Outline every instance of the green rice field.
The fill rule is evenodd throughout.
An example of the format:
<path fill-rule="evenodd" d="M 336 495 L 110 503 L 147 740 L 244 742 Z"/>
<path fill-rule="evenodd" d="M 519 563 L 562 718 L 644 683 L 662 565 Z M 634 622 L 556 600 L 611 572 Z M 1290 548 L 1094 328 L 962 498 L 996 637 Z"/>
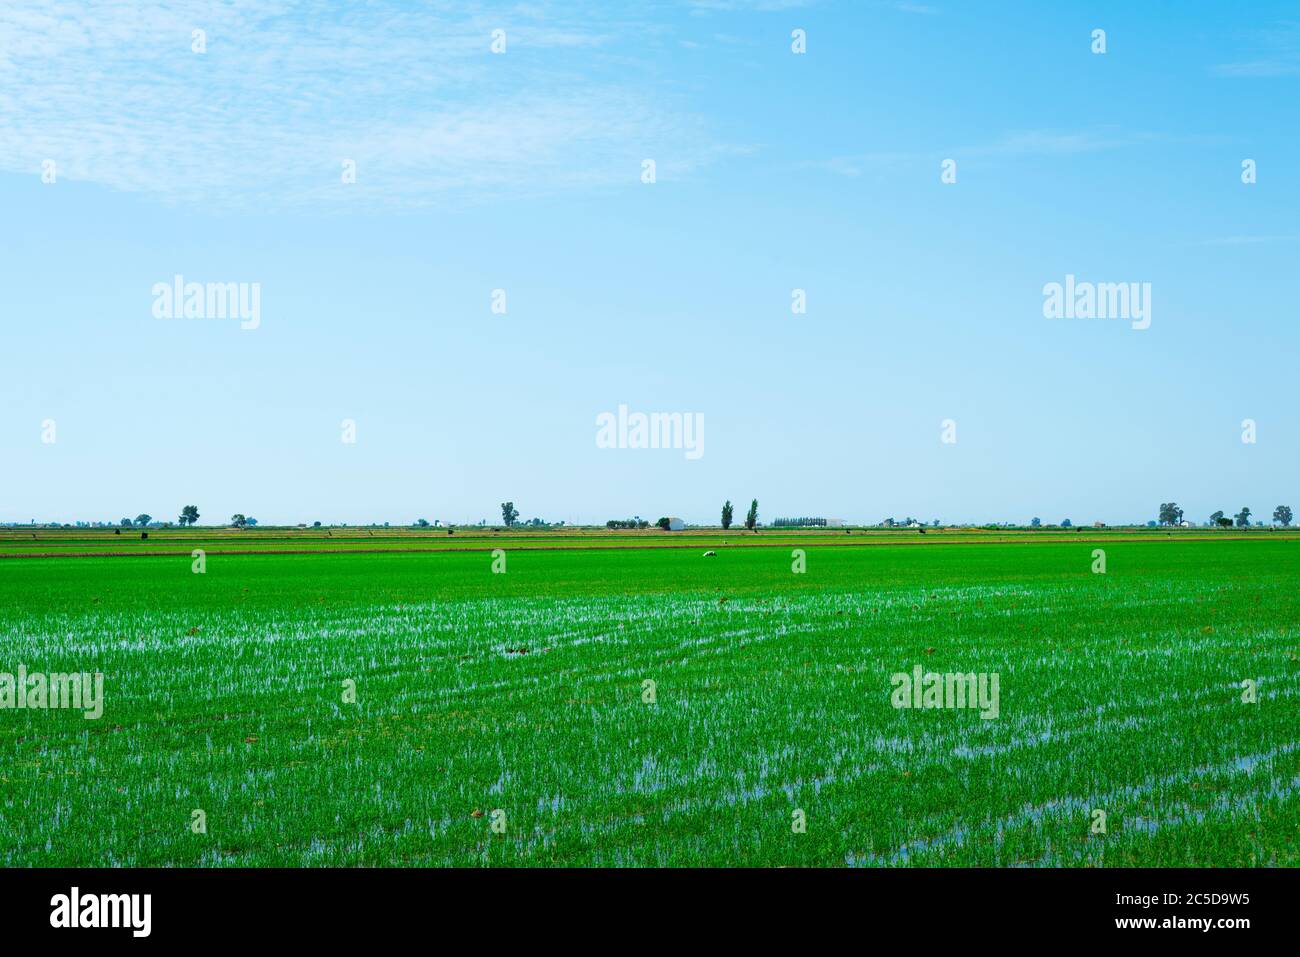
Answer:
<path fill-rule="evenodd" d="M 846 533 L 444 534 L 290 531 L 158 533 L 147 541 L 100 531 L 0 533 L 0 672 L 103 672 L 103 716 L 93 721 L 74 709 L 0 709 L 0 862 L 7 866 L 1297 866 L 1300 850 L 1300 538 L 1287 533 L 1177 534 L 1088 530 L 1056 533 Z M 1000 699 L 996 719 L 969 708 L 895 708 L 891 675 L 924 672 L 997 674 Z M 193 572 L 192 548 L 206 551 L 204 573 Z"/>

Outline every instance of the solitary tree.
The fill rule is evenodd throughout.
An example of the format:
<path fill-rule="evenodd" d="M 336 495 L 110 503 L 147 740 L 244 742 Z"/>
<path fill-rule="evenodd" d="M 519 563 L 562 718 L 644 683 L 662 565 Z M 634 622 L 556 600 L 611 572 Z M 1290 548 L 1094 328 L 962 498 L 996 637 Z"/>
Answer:
<path fill-rule="evenodd" d="M 130 527 L 133 523 L 131 519 L 127 518 L 122 518 L 120 524 L 123 527 Z"/>
<path fill-rule="evenodd" d="M 1284 526 L 1289 526 L 1293 518 L 1292 509 L 1288 506 L 1284 505 L 1280 505 L 1275 508 L 1273 515 L 1273 521 Z"/>
<path fill-rule="evenodd" d="M 745 520 L 745 527 L 751 530 L 755 529 L 757 523 L 758 511 L 758 504 L 757 499 L 753 499 Z"/>
<path fill-rule="evenodd" d="M 513 526 L 518 517 L 519 513 L 515 508 L 512 502 L 505 502 L 501 504 L 501 510 L 504 524 L 508 527 Z"/>
<path fill-rule="evenodd" d="M 663 530 L 669 530 L 670 526 L 670 519 L 667 517 L 661 517 L 656 521 L 656 526 Z"/>
<path fill-rule="evenodd" d="M 726 530 L 730 528 L 733 520 L 733 507 L 731 502 L 727 499 L 722 507 L 721 518 L 722 529 Z"/>
<path fill-rule="evenodd" d="M 1067 518 L 1062 520 L 1061 527 L 1068 528 L 1072 527 L 1072 523 L 1070 519 Z"/>
<path fill-rule="evenodd" d="M 429 523 L 427 519 L 421 518 L 416 521 L 415 525 L 418 527 L 428 527 L 430 523 Z"/>
<path fill-rule="evenodd" d="M 1031 526 L 1036 528 L 1041 526 L 1041 519 L 1037 517 L 1031 518 Z"/>
<path fill-rule="evenodd" d="M 1210 516 L 1209 523 L 1211 526 L 1220 527 L 1225 516 L 1222 510 L 1217 510 Z"/>
<path fill-rule="evenodd" d="M 1237 527 L 1249 527 L 1251 511 L 1248 507 L 1243 507 L 1241 511 L 1235 516 Z"/>
<path fill-rule="evenodd" d="M 140 527 L 146 527 L 152 520 L 152 516 L 145 513 L 142 513 L 136 517 L 135 524 Z"/>
<path fill-rule="evenodd" d="M 197 506 L 191 505 L 185 505 L 179 517 L 179 524 L 183 526 L 192 525 L 196 524 L 199 517 L 199 512 Z"/>
<path fill-rule="evenodd" d="M 1176 503 L 1170 502 L 1161 504 L 1159 514 L 1159 522 L 1163 525 L 1177 525 L 1182 521 L 1183 511 Z"/>
<path fill-rule="evenodd" d="M 242 528 L 246 526 L 247 520 L 245 516 L 241 513 L 237 513 L 231 516 L 230 523 L 231 525 L 238 528 Z"/>

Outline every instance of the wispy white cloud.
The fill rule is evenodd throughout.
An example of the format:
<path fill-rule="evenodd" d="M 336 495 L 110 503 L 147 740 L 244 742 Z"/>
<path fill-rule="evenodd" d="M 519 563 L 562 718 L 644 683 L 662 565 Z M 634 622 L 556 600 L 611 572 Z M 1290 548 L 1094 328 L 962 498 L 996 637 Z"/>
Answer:
<path fill-rule="evenodd" d="M 1010 131 L 991 141 L 960 146 L 956 145 L 924 151 L 880 151 L 840 156 L 811 164 L 845 176 L 858 176 L 870 169 L 889 169 L 912 164 L 932 162 L 942 158 L 957 159 L 1079 154 L 1119 149 L 1154 140 L 1155 136 L 1145 133 L 1128 133 L 1106 130 L 1072 131 L 1038 130 L 1034 131 Z"/>
<path fill-rule="evenodd" d="M 465 195 L 532 193 L 637 180 L 641 158 L 655 157 L 661 178 L 699 167 L 724 150 L 698 118 L 630 78 L 625 57 L 606 52 L 634 33 L 637 24 L 566 5 L 522 4 L 496 14 L 475 3 L 403 3 L 385 0 L 362 4 L 273 0 L 81 0 L 12 0 L 0 9 L 0 170 L 37 175 L 44 159 L 56 160 L 60 177 L 181 201 L 264 207 L 306 203 L 423 205 Z M 344 158 L 357 161 L 356 185 L 339 182 Z M 506 30 L 507 53 L 489 52 L 493 29 Z M 191 52 L 191 31 L 206 30 L 207 53 Z"/>
<path fill-rule="evenodd" d="M 1257 60 L 1216 65 L 1214 72 L 1218 75 L 1228 77 L 1271 77 L 1300 75 L 1300 57 L 1290 62 L 1283 59 Z"/>
<path fill-rule="evenodd" d="M 713 11 L 757 11 L 764 12 L 788 10 L 814 5 L 818 0 L 687 0 L 687 4 L 693 11 L 703 13 Z"/>
<path fill-rule="evenodd" d="M 1225 77 L 1280 77 L 1300 75 L 1300 22 L 1279 22 L 1265 28 L 1248 31 L 1245 35 L 1244 44 L 1248 49 L 1243 59 L 1214 65 L 1211 73 Z"/>
<path fill-rule="evenodd" d="M 1292 235 L 1237 235 L 1227 237 L 1205 240 L 1196 245 L 1222 246 L 1249 245 L 1295 242 L 1300 236 Z"/>
<path fill-rule="evenodd" d="M 990 143 L 956 148 L 953 153 L 970 156 L 1042 155 L 1086 153 L 1118 149 L 1150 141 L 1155 137 L 1145 133 L 1129 133 L 1107 130 L 1071 131 L 1036 130 L 1032 131 L 1013 131 Z"/>

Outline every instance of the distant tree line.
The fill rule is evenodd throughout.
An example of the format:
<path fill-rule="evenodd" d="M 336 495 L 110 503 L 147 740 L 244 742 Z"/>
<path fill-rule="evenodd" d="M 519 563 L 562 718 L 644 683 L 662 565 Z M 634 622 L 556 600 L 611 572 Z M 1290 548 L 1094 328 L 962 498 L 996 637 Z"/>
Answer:
<path fill-rule="evenodd" d="M 1211 514 L 1207 523 L 1210 527 L 1227 528 L 1235 527 L 1244 528 L 1251 526 L 1252 510 L 1248 507 L 1243 507 L 1233 516 L 1228 518 L 1222 510 L 1217 510 Z M 1161 503 L 1158 515 L 1158 524 L 1165 526 L 1173 526 L 1182 525 L 1184 512 L 1175 502 Z M 1273 523 L 1289 528 L 1293 520 L 1293 510 L 1286 505 L 1278 505 L 1274 510 L 1272 516 Z M 1257 521 L 1256 525 L 1264 524 Z"/>
<path fill-rule="evenodd" d="M 1243 506 L 1234 516 L 1228 518 L 1222 510 L 1215 511 L 1208 519 L 1207 526 L 1222 528 L 1246 528 L 1252 525 L 1252 510 Z M 1178 526 L 1183 524 L 1184 510 L 1175 502 L 1160 503 L 1157 520 L 1146 522 L 1150 526 Z M 772 524 L 775 528 L 808 527 L 826 527 L 829 523 L 827 518 L 819 516 L 777 517 Z M 156 522 L 149 513 L 141 513 L 133 519 L 125 517 L 119 522 L 122 528 L 136 527 L 143 528 L 155 525 L 170 527 L 172 522 Z M 611 519 L 604 524 L 607 529 L 646 529 L 652 524 L 648 521 L 635 516 L 629 519 Z M 176 524 L 185 527 L 195 526 L 200 518 L 199 508 L 193 504 L 182 508 Z M 1290 527 L 1295 516 L 1289 505 L 1277 505 L 1272 514 L 1273 524 Z M 511 501 L 501 503 L 502 518 L 507 529 L 519 524 L 519 512 Z M 731 529 L 734 519 L 734 505 L 727 499 L 721 509 L 721 525 L 724 530 Z M 744 520 L 744 528 L 756 530 L 758 522 L 758 500 L 753 499 Z M 229 524 L 236 528 L 255 527 L 258 519 L 239 513 L 231 516 Z M 923 525 L 917 520 L 909 516 L 900 522 L 891 517 L 879 523 L 886 527 Z M 521 524 L 530 527 L 549 527 L 551 523 L 535 517 Z M 413 527 L 428 528 L 431 522 L 421 517 L 412 523 Z M 670 524 L 669 518 L 661 517 L 653 524 L 667 530 Z M 1031 528 L 1042 528 L 1041 518 L 1035 517 L 1028 522 Z M 1061 520 L 1060 528 L 1073 528 L 1073 524 L 1069 518 Z M 312 527 L 321 528 L 321 521 L 315 521 Z M 58 522 L 44 523 L 58 528 Z M 940 522 L 936 519 L 932 524 L 937 528 Z M 1256 521 L 1254 525 L 1263 526 L 1264 522 Z M 980 526 L 994 529 L 999 525 Z"/>
<path fill-rule="evenodd" d="M 643 529 L 648 528 L 650 524 L 648 520 L 643 520 L 638 517 L 630 519 L 613 519 L 606 522 L 606 529 Z"/>

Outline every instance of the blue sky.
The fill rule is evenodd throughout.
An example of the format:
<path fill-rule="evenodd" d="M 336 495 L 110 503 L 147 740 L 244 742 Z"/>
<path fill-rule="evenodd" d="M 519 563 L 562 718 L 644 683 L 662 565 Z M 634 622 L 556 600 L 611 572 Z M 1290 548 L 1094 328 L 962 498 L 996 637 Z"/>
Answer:
<path fill-rule="evenodd" d="M 627 4 L 17 2 L 0 9 L 0 463 L 0 520 L 108 520 L 199 505 L 205 523 L 242 511 L 266 522 L 494 521 L 507 498 L 528 518 L 591 522 L 633 515 L 716 522 L 720 502 L 759 499 L 761 517 L 819 514 L 873 522 L 889 516 L 956 521 L 1146 521 L 1170 498 L 1202 521 L 1212 510 L 1300 505 L 1300 442 L 1293 357 L 1298 339 L 1294 277 L 1300 246 L 1300 11 L 1292 4 L 803 3 L 713 0 Z M 1086 281 L 1151 283 L 1152 324 L 1044 318 L 1042 287 L 1069 274 Z M 154 318 L 152 288 L 179 273 L 189 281 L 260 283 L 261 323 Z M 700 413 L 705 452 L 597 448 L 595 418 L 625 403 L 634 410 Z M 791 314 L 793 289 L 807 290 L 807 314 Z M 940 442 L 941 420 L 956 420 L 957 443 Z M 506 290 L 507 314 L 490 311 L 492 290 Z M 1241 183 L 1242 160 L 1256 160 L 1258 182 Z M 791 53 L 793 29 L 806 30 L 807 53 Z M 946 158 L 957 160 L 957 183 L 939 181 Z M 342 160 L 356 160 L 356 183 L 341 183 Z M 342 419 L 356 421 L 356 443 L 340 441 Z M 1106 30 L 1106 54 L 1090 52 L 1096 28 Z M 1245 418 L 1257 422 L 1257 442 L 1240 441 Z M 645 158 L 656 160 L 656 183 L 640 180 Z M 206 53 L 193 53 L 193 29 L 206 30 Z"/>

